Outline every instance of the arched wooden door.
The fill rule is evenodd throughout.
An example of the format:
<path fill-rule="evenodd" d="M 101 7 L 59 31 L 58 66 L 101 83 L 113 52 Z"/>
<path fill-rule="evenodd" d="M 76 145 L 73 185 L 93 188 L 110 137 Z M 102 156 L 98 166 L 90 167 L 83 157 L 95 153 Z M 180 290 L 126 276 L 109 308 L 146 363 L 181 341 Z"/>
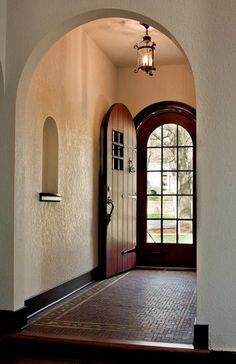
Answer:
<path fill-rule="evenodd" d="M 110 107 L 103 121 L 101 133 L 101 148 L 102 154 L 101 163 L 100 218 L 100 266 L 103 276 L 108 277 L 126 271 L 135 267 L 136 263 L 136 193 L 136 131 L 131 114 L 125 105 L 117 103 Z"/>
<path fill-rule="evenodd" d="M 138 175 L 138 188 L 137 192 L 138 198 L 137 230 L 138 242 L 138 264 L 146 266 L 196 267 L 196 180 L 195 176 L 196 168 L 196 133 L 195 110 L 185 104 L 170 102 L 164 102 L 150 105 L 134 118 L 137 129 Z"/>

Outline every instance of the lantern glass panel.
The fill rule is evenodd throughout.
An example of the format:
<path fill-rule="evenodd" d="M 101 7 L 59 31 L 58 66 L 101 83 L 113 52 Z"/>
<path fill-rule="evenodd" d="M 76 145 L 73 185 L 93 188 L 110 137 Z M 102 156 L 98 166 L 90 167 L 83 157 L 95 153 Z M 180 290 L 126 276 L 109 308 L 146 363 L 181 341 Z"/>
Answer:
<path fill-rule="evenodd" d="M 151 67 L 153 64 L 152 53 L 152 49 L 150 48 L 145 47 L 138 50 L 138 67 Z"/>

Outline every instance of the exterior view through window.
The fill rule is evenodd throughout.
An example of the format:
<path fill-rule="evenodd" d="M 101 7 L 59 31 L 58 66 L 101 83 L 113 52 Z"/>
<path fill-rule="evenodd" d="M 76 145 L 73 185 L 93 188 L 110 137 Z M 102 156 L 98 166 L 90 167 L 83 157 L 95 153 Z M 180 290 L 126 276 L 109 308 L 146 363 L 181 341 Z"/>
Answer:
<path fill-rule="evenodd" d="M 193 142 L 191 137 L 187 130 L 181 126 L 173 123 L 168 123 L 158 127 L 150 134 L 147 144 L 147 228 L 147 243 L 189 244 L 193 244 Z"/>

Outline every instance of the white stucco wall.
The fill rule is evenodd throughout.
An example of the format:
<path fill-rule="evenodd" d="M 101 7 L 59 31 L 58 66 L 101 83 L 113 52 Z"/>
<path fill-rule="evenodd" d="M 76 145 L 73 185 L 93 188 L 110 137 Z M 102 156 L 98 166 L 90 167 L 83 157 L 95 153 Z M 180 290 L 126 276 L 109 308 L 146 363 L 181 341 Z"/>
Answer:
<path fill-rule="evenodd" d="M 23 179 L 26 193 L 24 197 L 24 222 L 25 262 L 25 298 L 28 298 L 89 271 L 98 265 L 98 184 L 99 162 L 99 144 L 100 126 L 103 116 L 115 99 L 115 92 L 117 81 L 117 74 L 116 69 L 113 65 L 81 28 L 77 28 L 64 36 L 51 47 L 42 58 L 34 73 L 30 86 L 27 101 L 25 122 L 21 130 L 21 140 L 24 146 L 18 160 L 24 171 Z M 61 203 L 39 203 L 38 192 L 42 192 L 42 165 L 43 129 L 44 121 L 48 116 L 52 117 L 57 124 L 59 137 L 59 192 L 63 197 Z"/>
<path fill-rule="evenodd" d="M 0 5 L 0 67 L 2 70 L 2 74 L 5 75 L 5 66 L 6 48 L 6 29 L 7 19 L 7 15 L 6 8 L 7 10 L 6 0 L 1 0 Z"/>
<path fill-rule="evenodd" d="M 2 0 L 0 3 L 0 176 L 0 257 L 0 308 L 5 309 L 12 309 L 14 306 L 14 282 L 13 278 L 14 262 L 14 246 L 13 242 L 14 228 L 13 220 L 14 212 L 14 172 L 13 168 L 14 162 L 14 148 L 12 142 L 14 138 L 14 115 L 11 120 L 12 124 L 9 120 L 11 113 L 10 109 L 13 110 L 16 106 L 9 108 L 9 105 L 7 105 L 5 93 L 6 89 L 6 36 L 7 24 L 7 11 L 6 0 Z"/>
<path fill-rule="evenodd" d="M 147 22 L 151 25 L 169 32 L 178 41 L 188 57 L 193 72 L 196 90 L 197 124 L 197 157 L 198 179 L 197 183 L 198 203 L 198 272 L 197 289 L 198 293 L 197 316 L 197 323 L 209 324 L 210 334 L 210 348 L 218 350 L 236 350 L 236 328 L 234 320 L 236 313 L 236 271 L 235 267 L 236 253 L 236 226 L 234 222 L 236 199 L 235 185 L 236 173 L 234 157 L 235 151 L 236 129 L 234 125 L 236 111 L 235 94 L 236 76 L 235 72 L 236 62 L 235 26 L 236 20 L 236 4 L 234 0 L 159 0 L 146 0 L 144 8 L 142 0 L 129 1 L 125 0 L 92 0 L 9 0 L 8 0 L 6 93 L 4 118 L 3 122 L 5 135 L 0 151 L 5 151 L 4 174 L 4 181 L 0 184 L 4 204 L 0 204 L 0 214 L 6 223 L 1 240 L 4 254 L 0 258 L 0 266 L 4 267 L 4 279 L 0 283 L 0 308 L 17 309 L 23 305 L 24 275 L 24 225 L 21 218 L 24 207 L 20 203 L 19 195 L 25 193 L 24 179 L 18 177 L 20 165 L 14 155 L 16 145 L 16 153 L 20 152 L 20 125 L 24 118 L 25 94 L 28 87 L 28 80 L 38 58 L 52 41 L 74 26 L 95 18 L 108 15 L 130 17 Z M 16 175 L 14 194 L 12 190 L 14 171 Z M 14 125 L 16 121 L 16 141 L 14 137 Z M 14 213 L 13 215 L 13 198 L 15 194 Z M 19 85 L 16 101 L 16 92 Z"/>
<path fill-rule="evenodd" d="M 118 75 L 118 99 L 128 107 L 134 117 L 140 110 L 153 103 L 165 100 L 173 100 L 182 102 L 194 107 L 196 106 L 194 82 L 191 70 L 188 64 L 181 64 L 179 65 L 167 65 L 157 66 L 157 70 L 155 75 L 151 77 L 142 72 L 136 74 L 132 68 L 120 68 Z M 158 61 L 158 54 L 157 56 L 157 63 Z"/>

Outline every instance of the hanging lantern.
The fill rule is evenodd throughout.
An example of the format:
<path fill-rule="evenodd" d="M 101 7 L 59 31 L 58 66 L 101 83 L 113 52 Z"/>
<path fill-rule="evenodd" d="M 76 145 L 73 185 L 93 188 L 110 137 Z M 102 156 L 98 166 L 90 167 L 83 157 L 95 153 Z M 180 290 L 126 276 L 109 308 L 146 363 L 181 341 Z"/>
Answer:
<path fill-rule="evenodd" d="M 135 44 L 134 46 L 137 50 L 137 68 L 133 71 L 136 73 L 140 70 L 141 70 L 152 76 L 154 72 L 156 69 L 154 63 L 154 53 L 156 45 L 154 41 L 153 43 L 151 40 L 150 34 L 149 36 L 148 31 L 149 25 L 142 23 L 146 30 L 146 34 L 143 36 L 143 40 L 139 43 Z"/>

